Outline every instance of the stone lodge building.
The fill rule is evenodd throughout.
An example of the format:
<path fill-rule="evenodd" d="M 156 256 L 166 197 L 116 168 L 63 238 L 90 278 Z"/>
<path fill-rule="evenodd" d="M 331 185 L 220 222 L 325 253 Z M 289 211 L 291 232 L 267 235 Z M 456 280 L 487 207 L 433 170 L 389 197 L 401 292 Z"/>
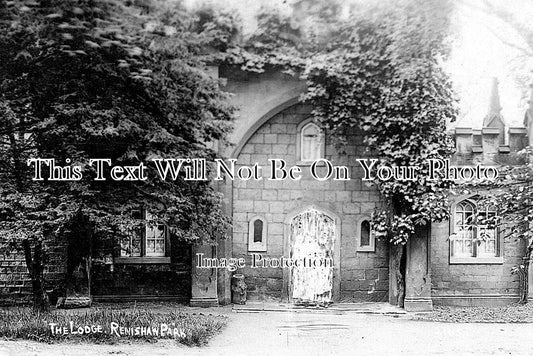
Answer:
<path fill-rule="evenodd" d="M 233 228 L 229 238 L 213 246 L 190 247 L 170 240 L 164 227 L 148 228 L 139 235 L 140 249 L 133 254 L 123 254 L 118 246 L 95 246 L 89 273 L 85 263 L 69 266 L 70 247 L 67 242 L 55 241 L 49 250 L 51 262 L 45 275 L 51 291 L 59 285 L 70 297 L 88 296 L 97 301 L 153 300 L 176 300 L 202 306 L 231 303 L 231 280 L 234 273 L 243 274 L 247 285 L 248 299 L 295 302 L 300 300 L 344 302 L 372 301 L 379 302 L 390 300 L 393 276 L 389 267 L 389 244 L 373 238 L 370 223 L 371 212 L 382 203 L 378 192 L 361 181 L 363 170 L 355 159 L 368 157 L 361 134 L 355 130 L 350 133 L 344 152 L 339 152 L 332 146 L 330 138 L 310 118 L 312 108 L 299 102 L 299 95 L 305 91 L 305 83 L 272 69 L 260 74 L 243 72 L 233 67 L 212 67 L 212 74 L 226 80 L 225 90 L 234 94 L 232 101 L 240 110 L 229 144 L 219 144 L 219 151 L 225 157 L 237 159 L 237 165 L 259 164 L 266 167 L 270 158 L 284 159 L 288 166 L 299 165 L 304 172 L 301 180 L 226 180 L 218 184 L 225 197 L 225 212 L 233 218 Z M 429 310 L 434 305 L 491 305 L 508 303 L 518 300 L 518 278 L 509 271 L 522 260 L 526 247 L 525 242 L 508 240 L 496 231 L 479 226 L 470 226 L 467 218 L 477 210 L 476 194 L 456 198 L 451 205 L 451 219 L 422 229 L 407 244 L 402 265 L 405 275 L 405 309 L 410 310 Z M 481 130 L 455 128 L 457 152 L 453 160 L 458 164 L 516 162 L 516 152 L 526 146 L 533 136 L 533 106 L 525 115 L 525 127 L 507 129 L 501 116 L 496 81 L 492 89 L 490 106 Z M 6 255 L 0 261 L 0 286 L 2 301 L 8 302 L 27 297 L 31 286 L 22 258 Z M 313 256 L 333 260 L 333 266 L 293 271 L 289 268 L 251 268 L 253 253 L 268 258 Z M 348 167 L 351 180 L 315 180 L 306 171 L 313 160 L 324 158 L 335 164 Z M 226 269 L 196 269 L 196 253 L 209 257 L 246 259 L 246 266 L 231 272 Z M 476 236 L 482 232 L 491 238 L 476 244 Z M 322 175 L 327 168 L 322 166 L 317 168 Z M 90 281 L 90 288 L 79 288 Z M 469 233 L 458 233 L 460 228 Z"/>
<path fill-rule="evenodd" d="M 371 212 L 382 203 L 377 191 L 361 182 L 363 171 L 355 159 L 367 157 L 361 134 L 355 131 L 350 134 L 345 152 L 336 152 L 326 133 L 320 132 L 310 118 L 311 108 L 298 102 L 298 98 L 305 88 L 302 82 L 274 71 L 258 74 L 243 73 L 231 68 L 220 67 L 217 75 L 227 80 L 226 90 L 235 94 L 233 101 L 241 110 L 231 141 L 233 145 L 221 149 L 224 156 L 235 158 L 243 165 L 258 163 L 267 166 L 269 158 L 283 158 L 289 165 L 308 166 L 313 158 L 326 158 L 334 164 L 349 166 L 351 181 L 318 181 L 303 173 L 300 181 L 239 181 L 228 181 L 222 188 L 227 200 L 226 210 L 234 219 L 232 239 L 221 243 L 218 250 L 219 256 L 244 258 L 248 266 L 236 272 L 244 274 L 249 299 L 293 301 L 302 277 L 281 268 L 250 268 L 251 254 L 257 252 L 267 256 L 293 256 L 299 252 L 298 244 L 306 243 L 296 237 L 295 228 L 304 220 L 323 220 L 333 226 L 335 238 L 330 250 L 325 253 L 334 260 L 329 297 L 335 302 L 387 301 L 389 297 L 391 274 L 388 243 L 372 238 L 369 220 Z M 457 197 L 452 201 L 449 221 L 434 223 L 426 229 L 420 229 L 407 245 L 403 265 L 406 283 L 405 306 L 406 310 L 428 310 L 434 305 L 495 305 L 518 301 L 518 277 L 511 274 L 511 268 L 521 262 L 526 248 L 526 242 L 506 239 L 497 231 L 469 225 L 468 217 L 476 211 L 476 194 Z M 532 106 L 525 115 L 524 127 L 506 128 L 501 115 L 497 81 L 494 79 L 488 111 L 481 129 L 455 127 L 456 153 L 452 160 L 457 165 L 517 163 L 516 152 L 528 145 L 528 138 L 532 138 Z M 194 300 L 208 302 L 216 290 L 219 303 L 230 302 L 230 273 L 219 269 L 217 289 L 213 286 L 213 292 L 192 296 Z M 483 232 L 491 238 L 476 244 L 476 236 Z M 315 279 L 311 284 L 320 284 L 320 277 L 306 276 Z M 319 241 L 317 251 L 323 250 L 325 243 Z M 321 235 L 320 229 L 311 230 L 311 234 Z M 461 228 L 469 232 L 458 233 Z"/>

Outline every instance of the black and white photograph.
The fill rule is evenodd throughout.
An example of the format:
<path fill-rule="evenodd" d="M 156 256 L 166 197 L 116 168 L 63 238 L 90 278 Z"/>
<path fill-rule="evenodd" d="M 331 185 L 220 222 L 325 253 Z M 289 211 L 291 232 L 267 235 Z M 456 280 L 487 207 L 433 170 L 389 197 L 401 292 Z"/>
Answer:
<path fill-rule="evenodd" d="M 455 355 L 533 355 L 533 0 L 0 0 L 0 356 L 43 355 Z"/>

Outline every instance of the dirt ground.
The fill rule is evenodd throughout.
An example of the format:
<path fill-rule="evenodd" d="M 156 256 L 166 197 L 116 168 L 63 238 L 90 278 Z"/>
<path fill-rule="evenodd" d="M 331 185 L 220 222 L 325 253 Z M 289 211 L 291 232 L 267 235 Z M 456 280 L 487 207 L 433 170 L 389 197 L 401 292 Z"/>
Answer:
<path fill-rule="evenodd" d="M 177 344 L 171 341 L 161 341 L 155 344 L 123 343 L 114 345 L 74 344 L 41 344 L 36 342 L 18 341 L 0 341 L 0 355 L 136 355 L 286 355 L 471 355 L 533 355 L 533 324 L 471 323 L 449 323 L 418 321 L 412 320 L 412 315 L 391 316 L 332 311 L 328 313 L 274 311 L 276 312 L 234 313 L 225 308 L 219 312 L 229 316 L 228 327 L 211 341 L 207 347 L 191 348 Z"/>

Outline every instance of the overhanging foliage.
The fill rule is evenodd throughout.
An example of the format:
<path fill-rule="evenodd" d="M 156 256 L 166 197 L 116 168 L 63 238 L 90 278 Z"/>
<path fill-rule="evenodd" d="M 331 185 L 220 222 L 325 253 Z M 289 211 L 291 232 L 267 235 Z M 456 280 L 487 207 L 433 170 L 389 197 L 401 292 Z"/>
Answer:
<path fill-rule="evenodd" d="M 142 205 L 151 211 L 158 223 L 164 223 L 172 227 L 171 232 L 180 239 L 192 241 L 211 240 L 218 236 L 224 236 L 229 222 L 221 210 L 221 196 L 213 188 L 210 182 L 160 181 L 155 173 L 148 174 L 148 180 L 135 182 L 93 181 L 95 165 L 89 166 L 88 158 L 111 158 L 114 164 L 133 165 L 154 158 L 184 157 L 212 159 L 216 154 L 210 147 L 212 142 L 224 138 L 231 128 L 233 109 L 226 102 L 226 94 L 219 89 L 218 81 L 207 74 L 206 61 L 220 50 L 214 44 L 226 42 L 226 34 L 212 27 L 203 25 L 201 16 L 193 16 L 180 6 L 149 1 L 132 3 L 110 0 L 57 1 L 0 1 L 0 112 L 3 118 L 0 124 L 0 226 L 5 241 L 17 242 L 21 239 L 39 239 L 65 231 L 68 222 L 80 209 L 92 219 L 98 236 L 113 238 L 120 235 L 124 225 L 139 223 L 126 218 L 132 208 Z M 82 166 L 84 179 L 76 182 L 33 182 L 25 160 L 31 157 L 55 158 L 58 164 L 65 165 L 69 162 Z"/>
<path fill-rule="evenodd" d="M 282 66 L 286 72 L 299 75 L 307 82 L 308 88 L 302 99 L 314 105 L 314 115 L 340 147 L 346 143 L 345 134 L 354 127 L 361 130 L 370 154 L 378 156 L 382 164 L 390 166 L 419 166 L 419 178 L 413 182 L 393 180 L 375 183 L 386 200 L 388 207 L 374 214 L 374 229 L 379 236 L 387 236 L 394 244 L 403 244 L 414 233 L 416 225 L 448 218 L 446 194 L 451 183 L 441 180 L 427 181 L 427 159 L 448 157 L 453 151 L 451 139 L 446 133 L 446 123 L 454 121 L 457 113 L 450 80 L 441 66 L 447 52 L 446 41 L 452 2 L 411 0 L 379 2 L 368 7 L 352 6 L 349 17 L 338 14 L 343 3 L 315 0 L 300 17 L 306 20 L 295 23 L 294 19 L 267 11 L 259 15 L 259 30 L 251 36 L 244 47 L 230 50 L 227 61 L 240 64 L 244 70 L 261 71 L 268 65 Z"/>

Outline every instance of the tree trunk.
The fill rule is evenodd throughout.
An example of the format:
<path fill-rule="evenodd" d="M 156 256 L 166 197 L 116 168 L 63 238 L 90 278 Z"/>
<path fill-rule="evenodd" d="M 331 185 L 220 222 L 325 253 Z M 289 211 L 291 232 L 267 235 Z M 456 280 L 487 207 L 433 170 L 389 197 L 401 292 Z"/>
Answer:
<path fill-rule="evenodd" d="M 34 247 L 33 257 L 29 240 L 23 240 L 23 246 L 26 263 L 30 276 L 32 284 L 33 308 L 36 311 L 47 311 L 49 307 L 45 292 L 44 291 L 42 279 L 43 268 L 42 261 L 42 241 L 37 241 Z"/>
<path fill-rule="evenodd" d="M 529 284 L 528 277 L 529 279 L 529 275 L 530 255 L 525 258 L 524 264 L 524 268 L 522 272 L 522 275 L 520 276 L 522 280 L 520 294 L 520 298 L 519 303 L 522 304 L 526 304 L 528 301 Z"/>
<path fill-rule="evenodd" d="M 533 244 L 528 246 L 527 253 L 523 259 L 524 263 L 523 269 L 519 267 L 517 270 L 520 279 L 519 302 L 520 304 L 524 304 L 528 303 L 529 293 L 529 271 L 531 260 L 532 254 Z"/>
<path fill-rule="evenodd" d="M 404 307 L 405 287 L 405 280 L 403 271 L 405 266 L 404 259 L 404 245 L 391 245 L 390 263 L 389 265 L 391 273 L 390 293 L 389 302 L 400 307 Z"/>

